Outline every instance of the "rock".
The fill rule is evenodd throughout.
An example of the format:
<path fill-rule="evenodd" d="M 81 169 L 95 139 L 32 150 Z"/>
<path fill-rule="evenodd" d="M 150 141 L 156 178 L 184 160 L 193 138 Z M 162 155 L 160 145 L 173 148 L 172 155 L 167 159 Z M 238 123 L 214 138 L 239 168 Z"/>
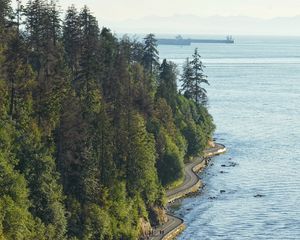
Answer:
<path fill-rule="evenodd" d="M 238 165 L 236 162 L 230 162 L 229 165 L 229 167 L 234 167 Z"/>
<path fill-rule="evenodd" d="M 260 198 L 266 196 L 261 194 L 257 194 L 253 196 L 256 198 Z"/>
<path fill-rule="evenodd" d="M 209 140 L 208 142 L 208 146 L 211 147 L 215 147 L 215 145 L 214 141 Z"/>
<path fill-rule="evenodd" d="M 225 193 L 227 191 L 224 190 L 220 190 L 220 193 Z"/>
<path fill-rule="evenodd" d="M 209 197 L 210 200 L 212 200 L 216 199 L 216 197 Z"/>
<path fill-rule="evenodd" d="M 224 164 L 222 164 L 221 167 L 226 167 L 226 165 Z"/>

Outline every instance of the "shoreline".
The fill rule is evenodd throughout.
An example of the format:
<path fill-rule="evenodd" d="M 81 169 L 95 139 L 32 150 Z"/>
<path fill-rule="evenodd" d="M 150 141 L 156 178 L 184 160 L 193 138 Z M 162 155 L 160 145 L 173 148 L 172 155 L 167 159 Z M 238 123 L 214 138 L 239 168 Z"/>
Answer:
<path fill-rule="evenodd" d="M 224 153 L 227 151 L 226 147 L 222 144 L 216 143 L 214 147 L 204 150 L 204 156 L 196 158 L 195 162 L 187 164 L 185 167 L 185 179 L 183 183 L 178 187 L 174 189 L 167 191 L 167 206 L 176 200 L 183 198 L 189 195 L 198 191 L 204 186 L 197 174 L 203 171 L 208 165 L 209 159 L 213 157 Z M 169 212 L 167 212 L 168 221 L 164 224 L 155 229 L 153 236 L 148 239 L 155 240 L 172 240 L 182 232 L 185 228 L 184 220 L 174 215 Z M 163 234 L 159 233 L 163 230 Z"/>

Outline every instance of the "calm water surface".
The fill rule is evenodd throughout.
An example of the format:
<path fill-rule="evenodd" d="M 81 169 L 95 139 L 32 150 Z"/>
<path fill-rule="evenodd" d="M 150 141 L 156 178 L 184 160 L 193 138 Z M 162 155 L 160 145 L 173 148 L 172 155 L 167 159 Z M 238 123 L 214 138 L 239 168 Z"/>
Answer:
<path fill-rule="evenodd" d="M 183 200 L 176 213 L 184 218 L 187 228 L 178 239 L 182 240 L 199 239 L 300 239 L 300 64 L 300 38 L 287 38 L 241 37 L 236 39 L 236 44 L 232 45 L 216 44 L 204 44 L 181 47 L 177 46 L 159 46 L 160 55 L 179 64 L 183 63 L 185 58 L 192 55 L 194 48 L 198 47 L 204 62 L 211 86 L 207 88 L 209 93 L 209 111 L 213 115 L 217 128 L 215 135 L 219 142 L 224 143 L 229 149 L 228 154 L 213 159 L 213 165 L 200 175 L 206 185 L 201 194 L 195 197 Z M 232 163 L 236 163 L 236 167 L 221 167 Z M 264 197 L 253 197 L 258 194 Z M 220 190 L 227 191 L 221 194 Z"/>

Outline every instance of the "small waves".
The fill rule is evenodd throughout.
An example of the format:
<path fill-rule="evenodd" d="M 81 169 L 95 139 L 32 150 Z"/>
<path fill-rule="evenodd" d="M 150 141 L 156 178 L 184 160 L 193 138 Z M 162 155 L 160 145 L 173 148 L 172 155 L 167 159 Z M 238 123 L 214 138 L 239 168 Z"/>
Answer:
<path fill-rule="evenodd" d="M 216 136 L 217 140 L 225 144 L 229 150 L 227 154 L 214 159 L 212 165 L 200 176 L 206 185 L 201 194 L 195 197 L 183 200 L 180 209 L 175 212 L 184 218 L 187 228 L 178 239 L 183 240 L 197 240 L 208 239 L 217 240 L 264 239 L 279 240 L 300 239 L 300 140 L 300 107 L 300 50 L 298 42 L 293 45 L 291 39 L 288 45 L 272 43 L 268 45 L 265 40 L 254 43 L 247 42 L 229 46 L 215 46 L 211 45 L 199 46 L 211 85 L 208 89 L 209 95 L 209 110 L 213 116 L 217 127 Z M 193 47 L 182 48 L 166 48 L 160 50 L 161 56 L 173 59 L 177 64 L 182 64 L 185 58 L 192 55 Z"/>

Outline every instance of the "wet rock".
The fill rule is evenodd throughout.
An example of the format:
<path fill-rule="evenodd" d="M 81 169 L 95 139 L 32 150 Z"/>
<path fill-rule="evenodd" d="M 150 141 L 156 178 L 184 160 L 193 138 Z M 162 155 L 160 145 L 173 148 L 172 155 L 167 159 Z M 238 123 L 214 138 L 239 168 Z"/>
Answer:
<path fill-rule="evenodd" d="M 215 197 L 210 197 L 207 199 L 214 200 L 217 198 Z"/>
<path fill-rule="evenodd" d="M 220 193 L 225 193 L 227 191 L 224 190 L 220 190 Z"/>
<path fill-rule="evenodd" d="M 238 165 L 236 162 L 230 162 L 229 165 L 229 167 L 234 167 Z"/>
<path fill-rule="evenodd" d="M 253 196 L 256 198 L 260 198 L 266 196 L 262 194 L 257 194 Z"/>
<path fill-rule="evenodd" d="M 224 164 L 221 165 L 221 167 L 234 167 L 238 165 L 236 162 L 229 162 L 229 164 L 228 165 Z"/>

